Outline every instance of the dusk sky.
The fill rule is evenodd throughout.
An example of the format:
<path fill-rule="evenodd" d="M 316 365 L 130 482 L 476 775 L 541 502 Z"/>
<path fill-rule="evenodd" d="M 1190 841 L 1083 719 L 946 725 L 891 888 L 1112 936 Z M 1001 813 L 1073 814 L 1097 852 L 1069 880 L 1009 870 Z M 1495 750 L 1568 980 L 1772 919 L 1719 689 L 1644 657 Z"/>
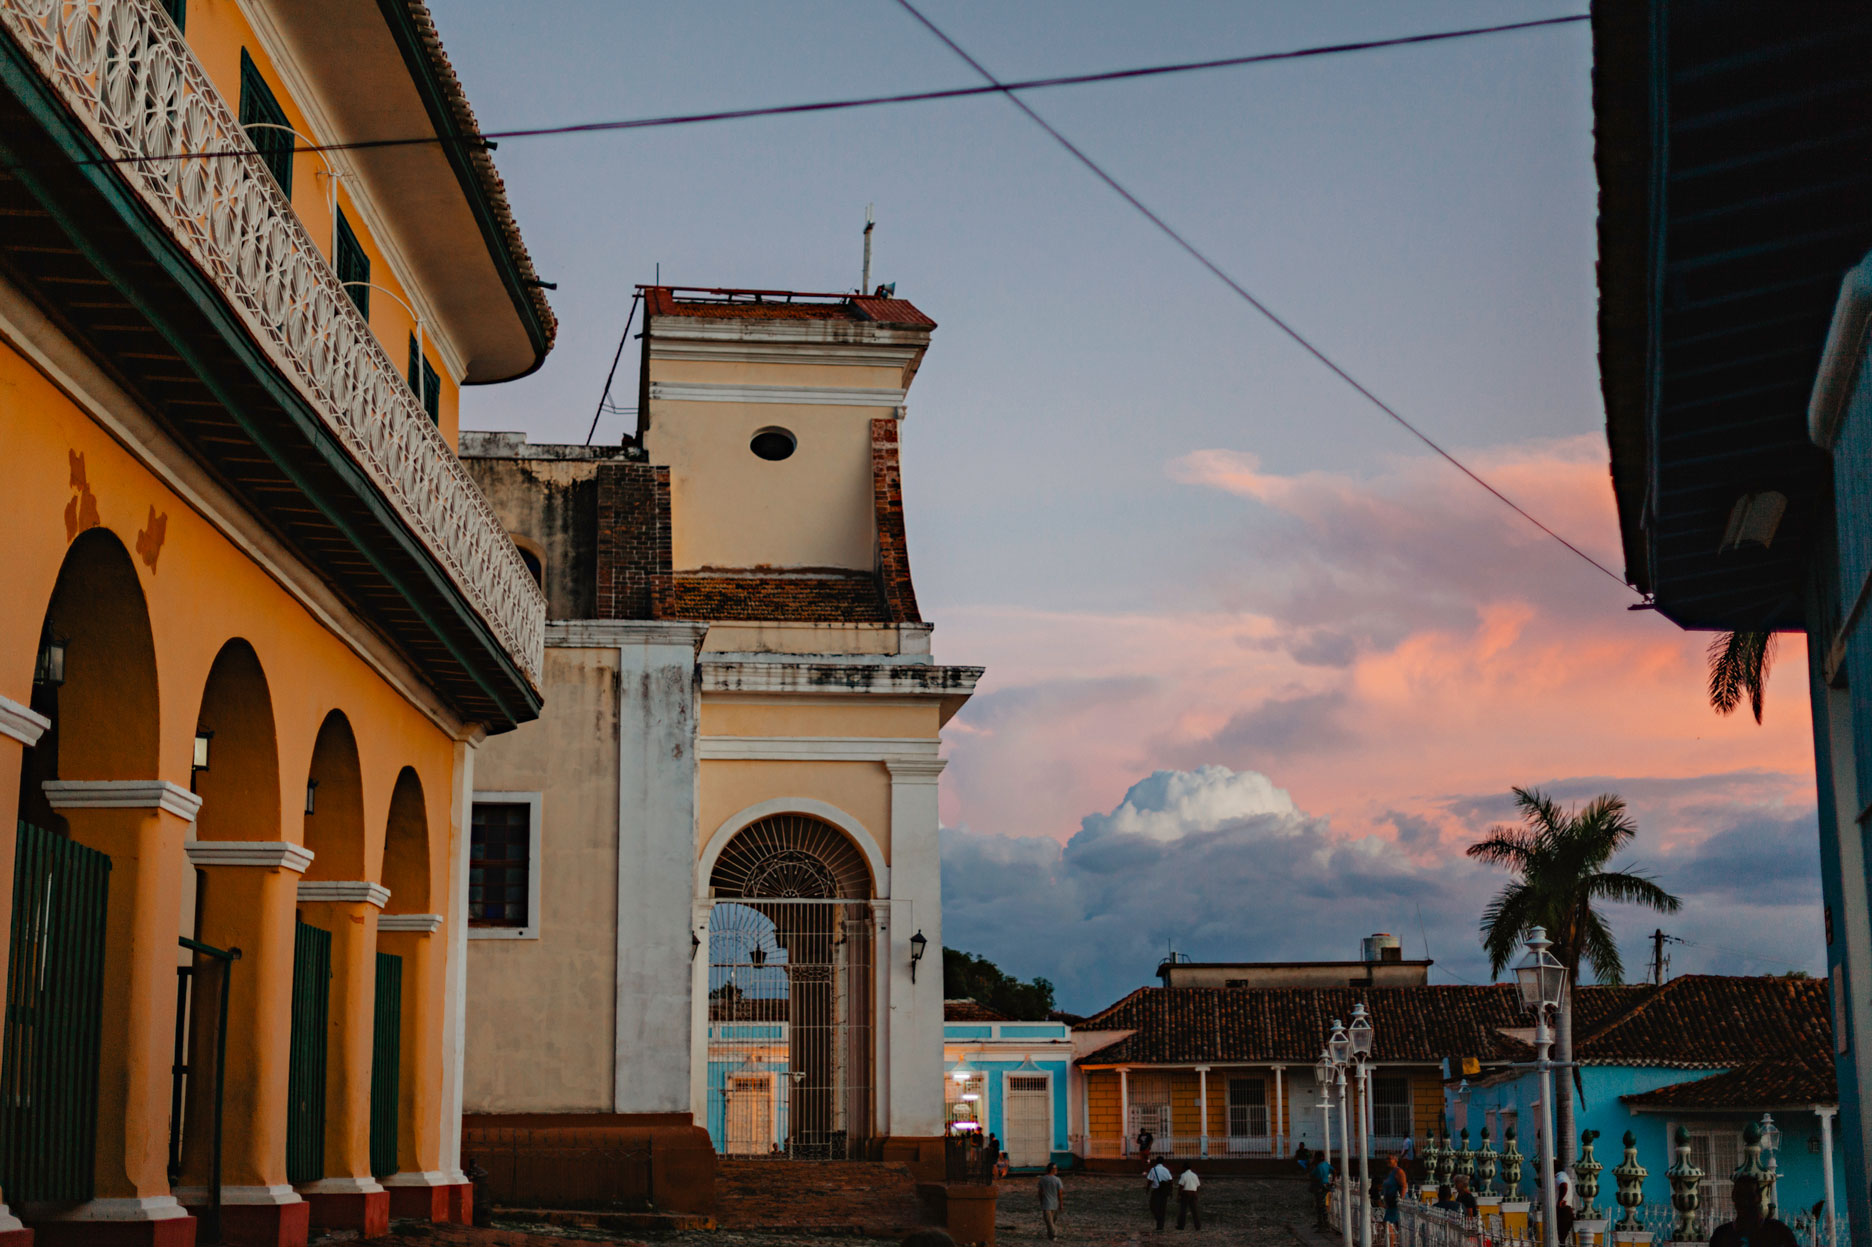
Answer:
<path fill-rule="evenodd" d="M 1642 830 L 1630 861 L 1685 898 L 1681 915 L 1614 910 L 1630 976 L 1642 974 L 1654 925 L 1690 942 L 1671 946 L 1672 972 L 1823 968 L 1812 761 L 1801 641 L 1785 638 L 1762 725 L 1714 716 L 1704 700 L 1703 636 L 1682 633 L 1426 452 L 1160 236 L 1002 99 L 983 99 L 502 144 L 496 158 L 562 323 L 558 348 L 534 378 L 464 395 L 465 426 L 525 430 L 534 441 L 583 441 L 637 281 L 824 290 L 856 286 L 866 203 L 878 213 L 874 273 L 941 323 L 908 402 L 905 479 L 913 568 L 940 661 L 986 665 L 980 693 L 950 726 L 943 784 L 945 941 L 1058 984 L 1062 1006 L 1087 1012 L 1146 982 L 1168 946 L 1206 961 L 1354 956 L 1360 935 L 1387 930 L 1437 959 L 1433 982 L 1486 980 L 1475 921 L 1502 876 L 1468 865 L 1460 848 L 1510 813 L 1509 787 L 1536 784 L 1571 802 L 1612 790 L 1630 799 Z M 1621 568 L 1597 381 L 1589 37 L 1584 23 L 1455 42 L 1030 94 L 1031 104 L 1370 387 L 1534 513 L 1609 566 Z M 969 71 L 890 0 L 683 4 L 435 1 L 438 26 L 487 130 L 976 84 Z M 928 16 L 1001 76 L 1028 77 L 1270 51 L 1566 14 L 1583 4 L 926 2 Z M 627 353 L 619 402 L 635 402 L 635 344 Z M 614 444 L 626 429 L 613 415 L 596 436 Z"/>

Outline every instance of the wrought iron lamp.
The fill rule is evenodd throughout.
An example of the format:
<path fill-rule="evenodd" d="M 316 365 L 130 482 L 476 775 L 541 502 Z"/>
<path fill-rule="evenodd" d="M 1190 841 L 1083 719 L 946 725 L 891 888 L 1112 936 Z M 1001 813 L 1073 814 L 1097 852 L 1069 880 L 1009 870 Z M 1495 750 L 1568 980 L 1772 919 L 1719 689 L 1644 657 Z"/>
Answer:
<path fill-rule="evenodd" d="M 211 729 L 199 729 L 195 735 L 193 744 L 192 771 L 206 771 L 210 769 L 210 743 L 215 734 Z"/>
<path fill-rule="evenodd" d="M 43 637 L 33 676 L 33 683 L 56 688 L 65 683 L 65 667 L 68 642 L 66 638 L 47 632 Z"/>
<path fill-rule="evenodd" d="M 911 950 L 910 971 L 913 984 L 915 983 L 918 964 L 924 956 L 928 941 L 919 928 L 910 941 Z"/>
<path fill-rule="evenodd" d="M 320 782 L 316 779 L 309 779 L 306 788 L 304 812 L 307 816 L 315 815 L 315 794 Z"/>

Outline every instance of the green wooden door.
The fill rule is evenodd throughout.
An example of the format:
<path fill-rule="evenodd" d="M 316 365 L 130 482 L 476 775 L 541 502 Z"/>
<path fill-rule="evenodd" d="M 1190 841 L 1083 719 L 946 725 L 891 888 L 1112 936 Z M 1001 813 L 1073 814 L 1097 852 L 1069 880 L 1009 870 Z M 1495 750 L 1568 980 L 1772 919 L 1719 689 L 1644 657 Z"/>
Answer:
<path fill-rule="evenodd" d="M 17 831 L 11 943 L 6 985 L 3 1055 L 0 1059 L 0 1186 L 14 1204 L 31 1201 L 85 1201 L 93 1197 L 104 952 L 110 857 L 40 828 L 20 822 Z"/>
<path fill-rule="evenodd" d="M 289 1064 L 289 1108 L 287 1142 L 287 1178 L 294 1185 L 323 1178 L 329 1002 L 331 970 L 331 933 L 300 921 L 296 925 Z"/>
<path fill-rule="evenodd" d="M 381 952 L 376 955 L 376 973 L 370 1131 L 371 1170 L 374 1176 L 382 1177 L 397 1172 L 400 1077 L 400 1047 L 402 958 Z"/>

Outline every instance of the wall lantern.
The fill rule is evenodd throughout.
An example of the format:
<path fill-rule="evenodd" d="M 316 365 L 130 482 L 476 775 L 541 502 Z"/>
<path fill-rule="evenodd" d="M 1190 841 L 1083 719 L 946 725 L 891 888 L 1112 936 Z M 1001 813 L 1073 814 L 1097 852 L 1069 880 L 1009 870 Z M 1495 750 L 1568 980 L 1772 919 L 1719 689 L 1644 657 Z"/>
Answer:
<path fill-rule="evenodd" d="M 912 982 L 916 982 L 916 975 L 917 965 L 923 957 L 928 943 L 927 939 L 919 929 L 910 941 L 911 949 L 911 959 L 910 966 Z"/>
<path fill-rule="evenodd" d="M 65 663 L 68 640 L 49 632 L 44 635 L 34 672 L 33 683 L 57 688 L 65 682 Z"/>
<path fill-rule="evenodd" d="M 196 771 L 206 771 L 210 769 L 210 743 L 215 733 L 211 730 L 201 729 L 195 734 L 193 746 L 192 769 Z"/>
<path fill-rule="evenodd" d="M 308 816 L 315 815 L 315 794 L 320 782 L 315 779 L 309 779 L 307 783 L 304 813 Z"/>

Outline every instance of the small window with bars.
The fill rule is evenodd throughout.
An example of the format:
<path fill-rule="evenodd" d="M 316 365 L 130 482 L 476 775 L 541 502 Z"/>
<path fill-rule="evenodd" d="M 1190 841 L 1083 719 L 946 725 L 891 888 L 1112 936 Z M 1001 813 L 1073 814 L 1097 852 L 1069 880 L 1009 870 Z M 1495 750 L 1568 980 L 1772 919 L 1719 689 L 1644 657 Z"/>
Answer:
<path fill-rule="evenodd" d="M 239 119 L 266 167 L 289 199 L 291 195 L 295 138 L 289 131 L 286 115 L 249 54 L 244 48 L 241 55 Z"/>
<path fill-rule="evenodd" d="M 371 270 L 369 257 L 358 240 L 343 211 L 339 209 L 337 217 L 334 265 L 338 277 L 352 301 L 368 321 L 369 315 L 370 278 Z"/>
<path fill-rule="evenodd" d="M 1269 1118 L 1265 1079 L 1257 1077 L 1244 1078 L 1230 1078 L 1227 1083 L 1228 1130 L 1230 1138 L 1266 1138 L 1269 1133 Z"/>
<path fill-rule="evenodd" d="M 1402 1138 L 1412 1135 L 1411 1106 L 1411 1082 L 1408 1076 L 1388 1075 L 1375 1075 L 1371 1078 L 1372 1094 L 1372 1128 L 1374 1134 L 1391 1138 Z"/>
<path fill-rule="evenodd" d="M 439 424 L 439 376 L 420 349 L 416 336 L 412 334 L 409 339 L 409 359 L 408 378 L 412 393 L 416 394 L 432 422 Z"/>
<path fill-rule="evenodd" d="M 477 800 L 473 807 L 470 850 L 469 921 L 472 928 L 529 928 L 535 916 L 531 914 L 533 822 L 537 806 L 527 801 Z"/>

